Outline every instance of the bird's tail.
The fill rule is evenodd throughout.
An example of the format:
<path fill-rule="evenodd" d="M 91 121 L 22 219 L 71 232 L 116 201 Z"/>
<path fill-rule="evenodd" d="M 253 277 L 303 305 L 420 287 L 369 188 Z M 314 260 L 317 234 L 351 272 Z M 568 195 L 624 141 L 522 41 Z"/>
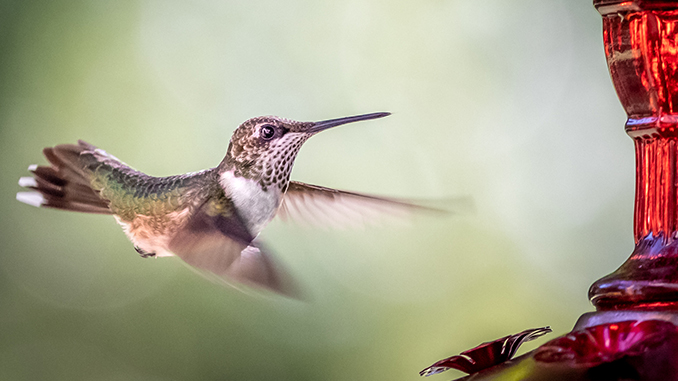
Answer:
<path fill-rule="evenodd" d="M 81 158 L 81 154 L 95 151 L 96 147 L 82 141 L 78 141 L 78 145 L 67 144 L 44 148 L 43 153 L 49 162 L 49 166 L 30 165 L 28 170 L 32 173 L 32 177 L 20 177 L 19 185 L 32 191 L 18 192 L 16 196 L 17 200 L 38 207 L 46 207 L 79 212 L 105 214 L 112 214 L 107 201 L 101 198 L 98 191 L 94 190 L 91 185 L 91 175 L 85 168 L 85 164 Z"/>

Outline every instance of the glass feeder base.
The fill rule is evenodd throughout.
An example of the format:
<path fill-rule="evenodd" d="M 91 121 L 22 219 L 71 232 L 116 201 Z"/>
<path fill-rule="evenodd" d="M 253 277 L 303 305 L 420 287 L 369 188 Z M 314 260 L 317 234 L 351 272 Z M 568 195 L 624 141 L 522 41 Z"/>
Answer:
<path fill-rule="evenodd" d="M 616 323 L 626 321 L 637 321 L 658 320 L 667 321 L 678 326 L 678 312 L 674 311 L 662 311 L 656 310 L 650 311 L 628 310 L 616 310 L 612 311 L 605 311 L 585 313 L 579 318 L 572 331 L 576 331 L 590 327 L 605 324 Z"/>

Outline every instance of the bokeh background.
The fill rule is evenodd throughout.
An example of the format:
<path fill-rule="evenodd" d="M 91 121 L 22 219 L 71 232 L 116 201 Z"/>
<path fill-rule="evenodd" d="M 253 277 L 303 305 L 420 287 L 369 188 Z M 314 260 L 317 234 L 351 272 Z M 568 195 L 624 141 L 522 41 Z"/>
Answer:
<path fill-rule="evenodd" d="M 592 309 L 586 295 L 590 283 L 620 266 L 632 249 L 633 145 L 622 129 L 625 118 L 608 76 L 602 46 L 601 21 L 590 0 L 429 0 L 407 1 L 364 0 L 130 1 L 2 1 L 0 10 L 0 380 L 418 380 L 418 371 L 435 361 L 487 341 L 528 328 L 551 325 L 557 335 L 569 331 L 579 315 Z M 397 197 L 432 199 L 472 196 L 476 211 L 449 217 L 418 216 L 410 224 L 337 231 L 306 228 L 274 221 L 261 235 L 312 297 L 305 303 L 274 297 L 251 296 L 207 282 L 175 259 L 141 260 L 112 218 L 33 208 L 15 201 L 18 179 L 30 163 L 44 163 L 42 147 L 83 139 L 101 147 L 142 171 L 161 177 L 215 166 L 224 155 L 232 130 L 251 116 L 274 114 L 299 120 L 319 120 L 377 111 L 392 111 L 388 118 L 344 126 L 313 138 L 301 150 L 292 177 L 309 183 Z M 463 375 L 452 371 L 429 379 L 446 380 Z M 526 344 L 524 352 L 546 340 Z"/>

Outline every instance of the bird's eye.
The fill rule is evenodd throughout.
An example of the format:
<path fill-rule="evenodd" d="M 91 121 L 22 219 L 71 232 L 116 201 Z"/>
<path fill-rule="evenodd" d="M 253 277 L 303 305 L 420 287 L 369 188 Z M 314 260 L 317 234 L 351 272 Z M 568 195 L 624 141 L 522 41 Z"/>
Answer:
<path fill-rule="evenodd" d="M 275 128 L 271 125 L 266 125 L 262 126 L 260 131 L 260 135 L 264 140 L 268 140 L 272 138 L 275 134 Z"/>

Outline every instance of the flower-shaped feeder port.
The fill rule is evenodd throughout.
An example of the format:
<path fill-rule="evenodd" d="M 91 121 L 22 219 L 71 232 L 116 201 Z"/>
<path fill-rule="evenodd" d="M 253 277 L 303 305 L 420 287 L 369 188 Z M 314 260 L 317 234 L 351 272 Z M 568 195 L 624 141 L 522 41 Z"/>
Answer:
<path fill-rule="evenodd" d="M 532 340 L 545 334 L 551 332 L 550 327 L 541 327 L 543 328 L 529 329 L 521 332 L 517 334 L 506 336 L 490 342 L 486 342 L 476 347 L 445 359 L 439 361 L 421 371 L 419 375 L 428 376 L 442 372 L 450 369 L 456 369 L 471 374 L 473 374 L 503 363 L 511 359 L 516 353 L 522 343 Z"/>
<path fill-rule="evenodd" d="M 550 341 L 538 348 L 533 356 L 535 360 L 542 363 L 563 365 L 574 368 L 586 369 L 586 375 L 591 379 L 656 380 L 678 380 L 678 327 L 669 322 L 660 320 L 647 320 L 645 321 L 625 321 L 595 326 L 576 331 Z"/>

